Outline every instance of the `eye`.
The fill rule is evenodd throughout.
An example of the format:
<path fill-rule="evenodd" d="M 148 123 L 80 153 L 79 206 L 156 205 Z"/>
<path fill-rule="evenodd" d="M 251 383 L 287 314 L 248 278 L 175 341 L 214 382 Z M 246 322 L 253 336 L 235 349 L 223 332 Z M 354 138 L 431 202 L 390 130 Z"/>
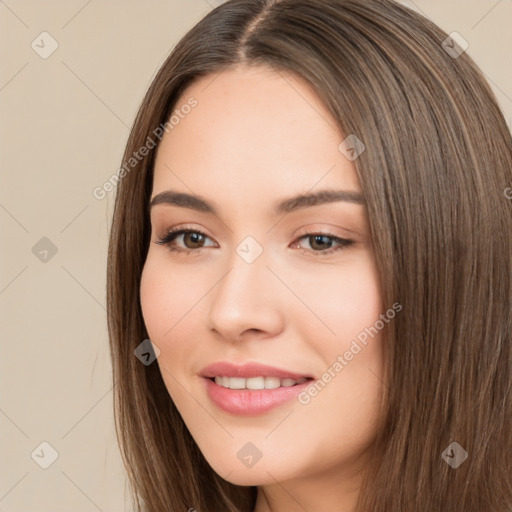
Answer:
<path fill-rule="evenodd" d="M 168 231 L 166 235 L 154 243 L 165 246 L 172 252 L 186 253 L 187 255 L 192 252 L 197 252 L 196 250 L 205 247 L 203 244 L 205 239 L 209 239 L 209 237 L 204 233 L 196 229 L 175 228 Z M 183 241 L 185 244 L 185 248 L 176 247 L 173 243 L 177 238 L 183 236 Z"/>
<path fill-rule="evenodd" d="M 330 254 L 348 247 L 354 243 L 353 240 L 342 238 L 329 233 L 306 233 L 296 240 L 307 240 L 313 249 L 313 250 L 304 249 L 295 242 L 294 243 L 293 247 L 297 247 L 302 249 L 306 252 L 316 255 L 325 255 Z M 334 248 L 332 247 L 333 243 L 337 244 Z M 321 250 L 315 250 L 315 248 L 319 249 Z"/>

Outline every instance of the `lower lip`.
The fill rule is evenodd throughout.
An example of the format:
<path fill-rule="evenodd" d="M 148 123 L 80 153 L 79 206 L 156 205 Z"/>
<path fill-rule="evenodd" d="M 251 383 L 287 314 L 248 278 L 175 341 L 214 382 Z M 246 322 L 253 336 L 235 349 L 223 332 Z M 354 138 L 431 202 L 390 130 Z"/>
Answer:
<path fill-rule="evenodd" d="M 227 412 L 238 415 L 251 416 L 263 413 L 281 405 L 293 399 L 305 389 L 312 381 L 311 379 L 299 384 L 288 387 L 282 387 L 273 389 L 251 390 L 244 389 L 240 390 L 234 390 L 218 385 L 209 378 L 205 378 L 207 391 L 208 396 L 218 407 Z"/>

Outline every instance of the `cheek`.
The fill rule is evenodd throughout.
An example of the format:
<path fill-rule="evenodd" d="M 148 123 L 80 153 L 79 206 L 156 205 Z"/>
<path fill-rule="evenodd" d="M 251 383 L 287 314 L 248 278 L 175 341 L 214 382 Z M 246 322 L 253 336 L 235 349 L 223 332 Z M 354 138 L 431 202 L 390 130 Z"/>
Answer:
<path fill-rule="evenodd" d="M 140 288 L 140 299 L 143 318 L 149 338 L 161 350 L 157 360 L 169 390 L 174 396 L 177 384 L 170 376 L 175 376 L 181 380 L 189 375 L 190 362 L 198 359 L 197 351 L 201 350 L 200 337 L 198 333 L 201 324 L 199 320 L 204 314 L 204 296 L 211 284 L 192 266 L 186 269 L 178 269 L 170 264 L 165 254 L 155 254 L 150 251 L 142 272 Z"/>
<path fill-rule="evenodd" d="M 347 275 L 342 276 L 338 279 L 334 278 L 334 286 L 332 290 L 333 298 L 332 303 L 337 305 L 330 311 L 330 320 L 335 324 L 335 330 L 341 334 L 343 338 L 349 337 L 354 338 L 367 328 L 374 325 L 382 311 L 382 307 L 376 272 L 371 265 L 362 263 L 359 268 Z"/>
<path fill-rule="evenodd" d="M 158 265 L 154 264 L 149 257 L 148 257 L 141 276 L 140 295 L 141 306 L 144 322 L 150 338 L 155 342 L 160 338 L 165 331 L 165 326 L 168 325 L 168 302 L 169 298 L 168 293 L 169 288 L 158 269 Z"/>
<path fill-rule="evenodd" d="M 315 280 L 308 277 L 301 278 L 297 283 L 297 295 L 302 298 L 316 318 L 311 315 L 305 315 L 302 328 L 309 332 L 314 328 L 317 336 L 308 335 L 309 340 L 322 339 L 325 348 L 325 340 L 332 339 L 332 343 L 326 344 L 339 347 L 344 341 L 352 339 L 369 327 L 374 325 L 382 311 L 379 286 L 377 273 L 370 254 L 358 254 L 349 264 L 340 266 L 335 269 L 331 267 L 319 268 L 315 271 Z"/>
<path fill-rule="evenodd" d="M 183 329 L 192 315 L 188 313 L 201 296 L 201 289 L 193 280 L 193 276 L 171 269 L 165 256 L 155 255 L 150 251 L 141 275 L 140 294 L 141 307 L 144 321 L 150 338 L 156 342 L 165 342 L 170 341 L 177 331 Z"/>
<path fill-rule="evenodd" d="M 184 373 L 187 363 L 192 357 L 193 344 L 179 341 L 187 340 L 186 333 L 191 327 L 186 321 L 193 315 L 186 313 L 191 310 L 188 304 L 195 297 L 186 297 L 194 295 L 186 284 L 186 278 L 178 272 L 170 272 L 168 264 L 149 254 L 141 276 L 140 293 L 141 306 L 144 323 L 150 339 L 159 348 L 160 353 L 156 361 L 158 365 L 169 394 L 179 410 L 186 406 L 186 398 L 183 394 L 180 384 L 185 381 Z"/>
<path fill-rule="evenodd" d="M 333 403 L 340 403 L 343 411 L 352 411 L 355 417 L 360 413 L 364 417 L 374 406 L 380 392 L 380 379 L 383 375 L 383 340 L 382 331 L 385 323 L 381 320 L 383 313 L 378 277 L 371 255 L 367 254 L 354 258 L 350 265 L 340 266 L 334 272 L 332 268 L 319 269 L 315 276 L 315 287 L 311 288 L 311 283 L 302 282 L 300 288 L 303 298 L 317 318 L 310 315 L 296 315 L 300 331 L 312 350 L 319 356 L 318 368 L 324 367 L 326 372 L 323 377 L 327 389 L 321 393 L 322 397 L 315 401 L 317 407 L 324 408 L 327 414 Z"/>

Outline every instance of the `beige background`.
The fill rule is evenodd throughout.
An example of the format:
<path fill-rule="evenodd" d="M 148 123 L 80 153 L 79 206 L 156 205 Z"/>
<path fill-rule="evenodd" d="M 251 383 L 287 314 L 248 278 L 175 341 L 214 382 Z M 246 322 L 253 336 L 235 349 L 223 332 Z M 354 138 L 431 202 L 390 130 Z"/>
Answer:
<path fill-rule="evenodd" d="M 0 221 L 2 240 L 0 275 L 0 307 L 2 335 L 0 414 L 1 451 L 0 512 L 121 512 L 131 510 L 125 499 L 125 479 L 113 427 L 111 374 L 105 316 L 105 269 L 108 228 L 113 202 L 112 192 L 100 201 L 91 195 L 94 188 L 101 185 L 118 169 L 129 128 L 144 93 L 159 66 L 180 37 L 219 1 L 210 0 L 82 1 L 0 1 L 0 156 L 1 160 Z M 468 53 L 477 61 L 493 86 L 510 126 L 512 118 L 512 0 L 444 1 L 418 0 L 405 3 L 425 14 L 448 32 L 457 31 L 469 42 Z M 43 50 L 39 35 L 45 30 L 59 43 L 56 51 L 44 60 L 31 46 L 33 40 Z M 50 461 L 51 449 L 38 446 L 45 440 L 59 453 L 53 465 L 43 470 L 36 462 Z M 47 248 L 48 238 L 58 251 L 53 255 Z M 44 48 L 50 49 L 50 39 L 45 39 Z"/>

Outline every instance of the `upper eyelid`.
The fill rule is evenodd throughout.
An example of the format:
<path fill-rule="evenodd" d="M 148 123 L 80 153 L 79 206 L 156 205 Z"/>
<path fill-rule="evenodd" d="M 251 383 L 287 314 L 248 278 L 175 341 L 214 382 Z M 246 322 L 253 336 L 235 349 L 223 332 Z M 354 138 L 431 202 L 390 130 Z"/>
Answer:
<path fill-rule="evenodd" d="M 164 238 L 171 234 L 178 236 L 179 236 L 188 232 L 200 233 L 200 234 L 205 236 L 213 241 L 215 241 L 213 237 L 212 237 L 206 233 L 201 229 L 184 226 L 182 227 L 178 227 L 165 230 L 162 237 L 158 237 L 160 238 Z"/>

